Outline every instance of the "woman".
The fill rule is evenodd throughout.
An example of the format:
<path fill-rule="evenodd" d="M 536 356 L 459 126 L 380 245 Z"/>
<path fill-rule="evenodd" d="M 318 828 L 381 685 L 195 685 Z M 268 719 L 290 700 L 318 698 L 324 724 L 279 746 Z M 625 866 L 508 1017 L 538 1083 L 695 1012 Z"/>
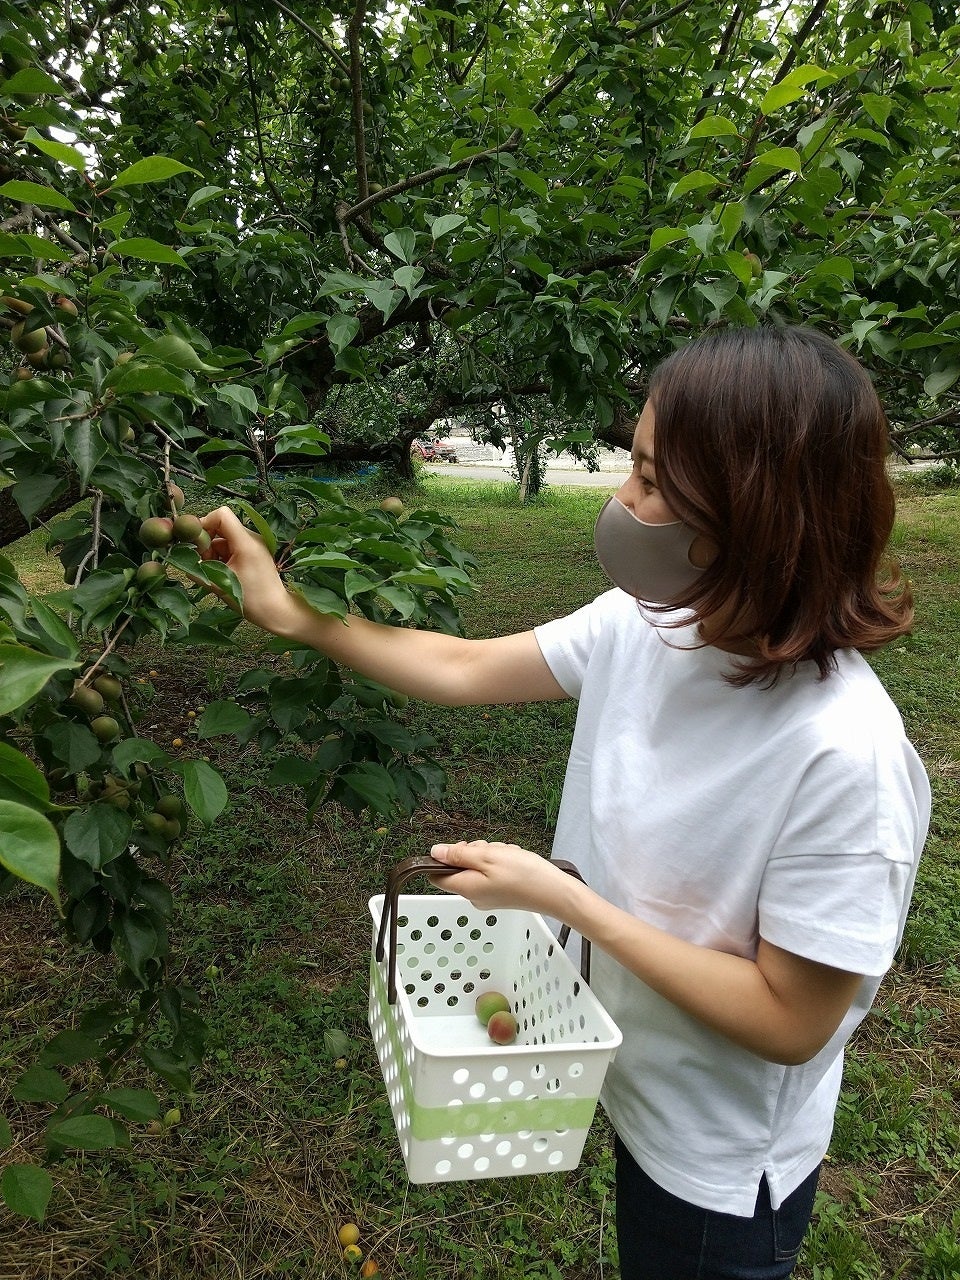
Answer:
<path fill-rule="evenodd" d="M 281 584 L 269 554 L 226 508 L 205 517 L 213 552 L 238 573 L 249 620 L 413 696 L 447 705 L 579 698 L 579 707 L 553 852 L 578 864 L 588 884 L 571 879 L 535 853 L 507 844 L 470 841 L 435 845 L 433 857 L 463 869 L 436 882 L 482 907 L 531 909 L 567 922 L 594 943 L 593 988 L 624 1033 L 601 1098 L 617 1133 L 618 1233 L 624 1280 L 769 1280 L 790 1275 L 811 1214 L 818 1168 L 828 1145 L 841 1078 L 843 1046 L 868 1009 L 899 942 L 929 818 L 928 781 L 893 706 L 861 654 L 905 632 L 912 618 L 909 590 L 880 569 L 895 510 L 886 470 L 886 422 L 870 380 L 855 359 L 811 329 L 721 329 L 682 347 L 655 372 L 635 436 L 633 473 L 601 512 L 594 532 L 598 558 L 615 587 L 570 616 L 520 634 L 477 641 L 320 615 Z"/>

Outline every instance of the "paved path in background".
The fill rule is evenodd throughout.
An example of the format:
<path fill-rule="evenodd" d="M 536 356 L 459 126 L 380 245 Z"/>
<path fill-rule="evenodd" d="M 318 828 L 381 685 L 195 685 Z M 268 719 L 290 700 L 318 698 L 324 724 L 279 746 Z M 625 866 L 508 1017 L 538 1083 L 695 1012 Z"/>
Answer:
<path fill-rule="evenodd" d="M 548 466 L 546 478 L 549 485 L 580 487 L 603 488 L 612 491 L 619 487 L 629 473 L 628 469 L 621 472 L 606 470 L 591 472 L 587 470 L 569 470 Z M 488 465 L 472 464 L 428 464 L 423 468 L 428 472 L 460 479 L 499 481 L 516 484 L 515 477 L 506 469 L 495 464 Z"/>
<path fill-rule="evenodd" d="M 551 485 L 575 487 L 603 488 L 612 492 L 619 487 L 630 473 L 629 466 L 622 470 L 606 467 L 600 471 L 590 472 L 585 467 L 574 470 L 547 464 L 547 483 Z M 506 469 L 493 463 L 489 464 L 470 463 L 466 464 L 427 464 L 423 470 L 440 475 L 448 475 L 456 478 L 497 481 L 516 484 L 516 478 Z M 937 466 L 937 462 L 924 462 L 911 464 L 891 463 L 891 471 L 896 474 L 922 470 Z"/>

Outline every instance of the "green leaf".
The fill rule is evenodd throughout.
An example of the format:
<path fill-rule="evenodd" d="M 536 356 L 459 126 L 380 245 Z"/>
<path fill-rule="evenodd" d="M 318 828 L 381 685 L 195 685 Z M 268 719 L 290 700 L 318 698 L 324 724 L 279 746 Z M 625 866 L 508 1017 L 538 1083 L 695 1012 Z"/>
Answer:
<path fill-rule="evenodd" d="M 676 227 L 662 226 L 655 229 L 651 234 L 648 252 L 652 253 L 665 245 L 687 238 L 687 227 Z"/>
<path fill-rule="evenodd" d="M 302 595 L 312 607 L 322 614 L 336 616 L 342 619 L 347 617 L 348 611 L 343 598 L 330 589 L 307 582 L 298 582 L 295 588 L 298 594 Z"/>
<path fill-rule="evenodd" d="M 706 116 L 695 124 L 689 131 L 687 135 L 688 141 L 700 138 L 733 137 L 739 136 L 737 128 L 729 118 L 716 115 Z"/>
<path fill-rule="evenodd" d="M 340 781 L 377 812 L 387 815 L 392 813 L 397 797 L 395 784 L 386 769 L 371 762 L 363 762 L 355 768 L 343 771 L 340 775 Z"/>
<path fill-rule="evenodd" d="M 10 491 L 26 521 L 30 524 L 36 514 L 42 510 L 53 497 L 64 489 L 63 479 L 55 475 L 29 475 L 17 480 Z"/>
<path fill-rule="evenodd" d="M 75 211 L 76 207 L 70 199 L 51 187 L 25 180 L 10 180 L 0 187 L 0 195 L 10 200 L 46 207 L 56 208 L 68 211 Z"/>
<path fill-rule="evenodd" d="M 70 147 L 64 142 L 55 142 L 41 134 L 32 125 L 28 129 L 23 141 L 43 152 L 53 160 L 66 165 L 80 173 L 87 173 L 87 162 L 82 151 L 78 151 L 76 147 Z"/>
<path fill-rule="evenodd" d="M 97 1058 L 100 1052 L 100 1048 L 96 1040 L 83 1032 L 70 1030 L 57 1033 L 42 1049 L 39 1056 L 40 1063 L 45 1066 L 60 1065 L 71 1066 Z"/>
<path fill-rule="evenodd" d="M 864 93 L 861 100 L 865 109 L 877 125 L 880 130 L 884 130 L 894 105 L 892 98 L 872 93 Z"/>
<path fill-rule="evenodd" d="M 48 820 L 33 809 L 6 799 L 0 799 L 0 865 L 20 879 L 44 889 L 53 899 L 59 911 L 61 907 L 59 890 L 60 844 L 56 830 Z"/>
<path fill-rule="evenodd" d="M 216 397 L 238 411 L 233 413 L 234 420 L 245 426 L 250 416 L 254 416 L 259 412 L 259 406 L 256 394 L 252 387 L 232 383 L 217 388 Z"/>
<path fill-rule="evenodd" d="M 9 1123 L 4 1115 L 0 1114 L 0 1151 L 8 1149 L 12 1144 L 12 1134 Z"/>
<path fill-rule="evenodd" d="M 185 798 L 189 806 L 200 820 L 206 825 L 212 824 L 226 806 L 229 798 L 227 788 L 220 774 L 204 761 L 189 760 L 172 767 L 183 776 Z"/>
<path fill-rule="evenodd" d="M 46 779 L 30 760 L 8 744 L 0 742 L 0 798 L 41 811 L 50 807 L 50 793 Z"/>
<path fill-rule="evenodd" d="M 139 980 L 144 981 L 146 964 L 166 952 L 166 940 L 158 931 L 148 912 L 144 910 L 128 910 L 115 913 L 113 921 L 113 950 L 128 968 Z"/>
<path fill-rule="evenodd" d="M 17 1164 L 6 1167 L 0 1181 L 0 1191 L 7 1206 L 11 1211 L 42 1223 L 53 1188 L 52 1179 L 46 1171 L 36 1165 Z"/>
<path fill-rule="evenodd" d="M 83 1150 L 104 1150 L 121 1145 L 115 1126 L 106 1116 L 90 1114 L 71 1117 L 49 1127 L 47 1132 L 48 1140 L 64 1147 Z"/>
<path fill-rule="evenodd" d="M 0 232 L 0 258 L 10 257 L 15 258 L 25 257 L 64 262 L 69 261 L 71 256 L 69 251 L 52 241 L 36 235 L 24 233 L 16 235 Z"/>
<path fill-rule="evenodd" d="M 954 364 L 947 367 L 933 371 L 924 379 L 924 393 L 934 399 L 948 389 L 960 378 L 960 364 Z"/>
<path fill-rule="evenodd" d="M 35 65 L 21 68 L 0 85 L 0 91 L 5 95 L 21 95 L 32 96 L 53 94 L 60 97 L 63 88 L 47 72 Z"/>
<path fill-rule="evenodd" d="M 798 174 L 802 174 L 802 158 L 794 148 L 784 147 L 774 147 L 758 154 L 752 167 L 762 167 L 773 169 L 789 170 Z"/>
<path fill-rule="evenodd" d="M 134 396 L 146 394 L 182 396 L 191 398 L 194 394 L 192 385 L 167 368 L 140 360 L 135 360 L 112 371 L 105 380 L 104 386 L 112 386 L 118 396 Z"/>
<path fill-rule="evenodd" d="M 406 291 L 409 297 L 414 298 L 417 285 L 422 279 L 425 273 L 423 268 L 419 266 L 405 266 L 399 268 L 393 273 L 393 277 L 398 286 Z"/>
<path fill-rule="evenodd" d="M 405 263 L 411 263 L 414 254 L 416 243 L 416 234 L 412 228 L 404 227 L 390 233 L 384 238 L 384 247 L 392 254 Z"/>
<path fill-rule="evenodd" d="M 64 823 L 63 832 L 65 842 L 72 854 L 97 872 L 123 853 L 128 845 L 132 831 L 132 820 L 127 812 L 106 803 L 95 803 L 71 814 Z"/>
<path fill-rule="evenodd" d="M 223 372 L 214 366 L 206 364 L 190 344 L 184 339 L 172 333 L 168 333 L 162 337 L 147 343 L 138 350 L 138 357 L 151 359 L 180 369 L 210 373 L 218 373 Z"/>
<path fill-rule="evenodd" d="M 226 193 L 226 188 L 212 185 L 207 185 L 199 189 L 191 195 L 187 203 L 186 208 L 188 210 Z"/>
<path fill-rule="evenodd" d="M 21 644 L 0 644 L 0 716 L 6 715 L 27 703 L 42 690 L 50 678 L 58 672 L 75 668 L 79 664 L 73 660 L 41 654 Z"/>
<path fill-rule="evenodd" d="M 431 236 L 435 242 L 443 238 L 458 229 L 466 223 L 466 218 L 457 214 L 445 214 L 434 219 L 430 224 Z"/>
<path fill-rule="evenodd" d="M 137 762 L 162 766 L 166 764 L 169 758 L 166 752 L 150 740 L 132 739 L 125 739 L 114 748 L 112 755 L 114 766 L 118 771 L 124 773 L 128 771 L 131 765 Z"/>
<path fill-rule="evenodd" d="M 695 170 L 680 179 L 670 187 L 667 196 L 668 203 L 673 201 L 693 191 L 705 188 L 712 188 L 721 184 L 720 179 L 708 172 L 701 170 Z"/>
<path fill-rule="evenodd" d="M 72 631 L 59 615 L 43 601 L 33 597 L 30 603 L 30 609 L 36 624 L 43 630 L 47 650 L 62 657 L 73 658 L 77 656 L 78 646 Z"/>
<path fill-rule="evenodd" d="M 44 735 L 51 746 L 54 754 L 67 768 L 70 772 L 76 774 L 99 760 L 102 751 L 101 746 L 89 728 L 81 724 L 70 722 L 60 722 L 50 725 Z"/>
<path fill-rule="evenodd" d="M 35 1064 L 23 1074 L 11 1090 L 11 1094 L 19 1102 L 46 1102 L 58 1105 L 66 1099 L 70 1091 L 69 1085 L 58 1072 L 50 1068 Z"/>
<path fill-rule="evenodd" d="M 159 155 L 140 159 L 122 172 L 114 181 L 110 189 L 114 189 L 163 181 L 182 173 L 190 173 L 198 175 L 198 171 L 170 157 Z"/>
<path fill-rule="evenodd" d="M 829 82 L 836 80 L 836 75 L 813 64 L 807 64 L 796 68 L 766 92 L 761 102 L 760 110 L 764 115 L 768 115 L 803 96 L 806 86 L 811 83 L 822 80 Z"/>
<path fill-rule="evenodd" d="M 90 418 L 85 417 L 68 423 L 64 430 L 64 440 L 67 450 L 77 467 L 81 488 L 85 490 L 96 467 L 108 451 L 108 446 L 99 429 Z"/>
<path fill-rule="evenodd" d="M 354 315 L 338 314 L 329 318 L 325 326 L 328 337 L 335 352 L 339 353 L 347 347 L 360 330 L 360 320 Z"/>
<path fill-rule="evenodd" d="M 144 1046 L 141 1051 L 141 1056 L 146 1065 L 163 1079 L 173 1088 L 181 1092 L 188 1092 L 191 1086 L 190 1073 L 183 1059 L 160 1047 Z"/>
<path fill-rule="evenodd" d="M 208 705 L 195 726 L 198 737 L 204 738 L 241 733 L 250 726 L 251 718 L 246 711 L 231 700 L 219 700 Z"/>
<path fill-rule="evenodd" d="M 507 121 L 513 128 L 517 128 L 525 132 L 537 129 L 541 124 L 540 118 L 532 109 L 520 107 L 514 107 L 507 110 L 506 117 Z"/>
<path fill-rule="evenodd" d="M 160 1104 L 156 1095 L 149 1090 L 130 1088 L 116 1088 L 108 1090 L 100 1095 L 100 1101 L 121 1115 L 127 1120 L 137 1123 L 145 1123 L 157 1118 L 160 1113 Z"/>
<path fill-rule="evenodd" d="M 550 189 L 547 183 L 541 175 L 526 169 L 516 169 L 513 176 L 541 199 L 546 199 Z"/>
<path fill-rule="evenodd" d="M 187 268 L 188 264 L 174 249 L 149 238 L 140 237 L 115 241 L 111 246 L 111 250 L 119 255 L 133 258 L 142 261 L 174 265 Z"/>
<path fill-rule="evenodd" d="M 271 555 L 275 555 L 279 544 L 277 537 L 270 525 L 251 504 L 243 500 L 236 500 L 234 503 L 235 507 L 242 511 L 254 526 Z"/>

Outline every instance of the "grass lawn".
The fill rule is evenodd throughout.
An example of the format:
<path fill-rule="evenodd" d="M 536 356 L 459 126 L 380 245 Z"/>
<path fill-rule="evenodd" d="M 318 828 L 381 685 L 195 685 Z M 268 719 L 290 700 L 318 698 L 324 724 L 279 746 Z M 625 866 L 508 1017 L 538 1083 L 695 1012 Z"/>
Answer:
<path fill-rule="evenodd" d="M 138 672 L 142 736 L 185 740 L 184 752 L 212 754 L 231 785 L 232 805 L 211 831 L 191 829 L 176 861 L 175 966 L 198 990 L 213 1039 L 193 1097 L 177 1100 L 182 1120 L 159 1138 L 137 1131 L 130 1150 L 68 1159 L 54 1168 L 56 1190 L 43 1226 L 0 1212 L 0 1280 L 67 1280 L 71 1277 L 176 1280 L 338 1280 L 358 1272 L 341 1259 L 335 1231 L 347 1220 L 360 1224 L 362 1248 L 380 1263 L 384 1280 L 616 1280 L 609 1127 L 599 1114 L 575 1173 L 421 1186 L 407 1183 L 366 1019 L 370 927 L 367 903 L 396 861 L 441 839 L 486 835 L 548 850 L 575 710 L 571 703 L 448 710 L 408 704 L 403 719 L 433 734 L 450 779 L 446 798 L 395 824 L 329 809 L 311 826 L 295 793 L 265 788 L 269 766 L 253 750 L 193 741 L 188 713 L 229 692 L 252 663 L 260 636 L 242 629 L 239 651 L 207 661 L 199 652 L 145 647 Z M 850 1051 L 837 1127 L 799 1280 L 958 1280 L 960 1276 L 960 694 L 960 491 L 903 484 L 895 546 L 918 597 L 915 633 L 873 659 L 928 767 L 935 792 L 934 822 L 901 955 Z M 551 489 L 533 506 L 517 508 L 510 487 L 425 475 L 417 501 L 450 512 L 479 564 L 478 590 L 464 608 L 467 634 L 484 635 L 524 628 L 582 604 L 606 587 L 592 550 L 592 524 L 606 490 Z M 66 950 L 49 908 L 25 888 L 4 901 L 0 918 L 0 1098 L 50 1035 L 70 1025 L 76 1009 L 110 990 L 110 959 Z M 39 1157 L 43 1107 L 6 1102 L 15 1144 L 0 1160 Z M 37 591 L 56 586 L 36 534 L 7 550 Z"/>

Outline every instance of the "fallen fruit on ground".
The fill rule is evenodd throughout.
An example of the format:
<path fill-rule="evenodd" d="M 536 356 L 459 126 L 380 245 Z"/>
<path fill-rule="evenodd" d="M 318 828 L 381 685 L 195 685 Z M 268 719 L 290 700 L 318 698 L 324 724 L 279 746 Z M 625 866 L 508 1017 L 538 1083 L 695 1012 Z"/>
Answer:
<path fill-rule="evenodd" d="M 512 1013 L 505 1011 L 498 1011 L 491 1016 L 487 1024 L 487 1033 L 493 1042 L 502 1045 L 511 1044 L 516 1040 L 518 1032 L 518 1022 Z"/>
<path fill-rule="evenodd" d="M 372 1259 L 367 1259 L 363 1264 L 361 1268 L 360 1274 L 363 1280 L 372 1280 L 376 1277 L 380 1277 L 381 1273 L 378 1264 Z"/>
<path fill-rule="evenodd" d="M 495 1013 L 503 1011 L 510 1012 L 510 1003 L 504 995 L 498 991 L 484 991 L 477 997 L 475 1008 L 478 1019 L 484 1026 L 488 1026 L 490 1019 Z"/>
<path fill-rule="evenodd" d="M 360 1233 L 358 1226 L 355 1223 L 347 1222 L 340 1227 L 338 1231 L 338 1242 L 343 1246 L 355 1245 L 359 1239 Z"/>
<path fill-rule="evenodd" d="M 391 496 L 382 500 L 380 504 L 380 509 L 388 514 L 399 515 L 404 511 L 404 505 L 402 501 L 399 497 Z"/>
<path fill-rule="evenodd" d="M 349 1244 L 343 1250 L 343 1258 L 348 1261 L 358 1261 L 362 1259 L 363 1253 L 360 1247 L 355 1244 Z"/>

